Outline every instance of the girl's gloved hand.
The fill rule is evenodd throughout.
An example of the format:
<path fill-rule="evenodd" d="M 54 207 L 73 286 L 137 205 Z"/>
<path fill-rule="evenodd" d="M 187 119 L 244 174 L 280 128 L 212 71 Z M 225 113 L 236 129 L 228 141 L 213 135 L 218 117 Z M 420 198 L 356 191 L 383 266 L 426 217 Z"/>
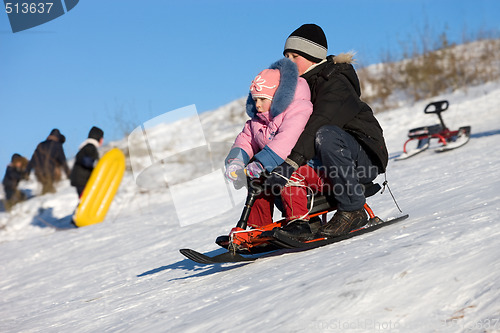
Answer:
<path fill-rule="evenodd" d="M 238 178 L 237 171 L 240 170 L 244 169 L 244 163 L 237 159 L 233 159 L 226 167 L 225 176 L 229 181 L 233 182 L 237 180 Z"/>
<path fill-rule="evenodd" d="M 259 175 L 265 171 L 265 170 L 261 163 L 257 161 L 256 161 L 249 163 L 246 167 L 246 172 L 247 176 L 253 179 L 258 178 L 261 176 Z"/>

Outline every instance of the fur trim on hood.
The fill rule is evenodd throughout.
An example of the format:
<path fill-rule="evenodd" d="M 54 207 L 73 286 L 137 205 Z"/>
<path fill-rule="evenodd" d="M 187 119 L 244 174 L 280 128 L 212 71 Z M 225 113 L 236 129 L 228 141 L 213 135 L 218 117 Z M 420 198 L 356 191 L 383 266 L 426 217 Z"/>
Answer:
<path fill-rule="evenodd" d="M 333 59 L 334 63 L 339 63 L 356 64 L 356 60 L 354 58 L 356 52 L 352 51 L 350 51 L 346 53 L 343 53 L 333 56 Z"/>
<path fill-rule="evenodd" d="M 282 58 L 270 66 L 269 69 L 278 69 L 280 72 L 280 83 L 273 98 L 270 110 L 270 116 L 273 118 L 282 113 L 291 103 L 293 101 L 297 85 L 298 77 L 298 70 L 295 64 L 290 60 L 286 58 Z M 255 102 L 249 92 L 246 104 L 246 111 L 250 118 L 256 117 L 257 113 Z"/>
<path fill-rule="evenodd" d="M 97 150 L 100 146 L 99 141 L 93 138 L 88 138 L 80 144 L 79 149 L 81 149 L 87 145 L 87 144 L 91 144 L 95 146 Z"/>

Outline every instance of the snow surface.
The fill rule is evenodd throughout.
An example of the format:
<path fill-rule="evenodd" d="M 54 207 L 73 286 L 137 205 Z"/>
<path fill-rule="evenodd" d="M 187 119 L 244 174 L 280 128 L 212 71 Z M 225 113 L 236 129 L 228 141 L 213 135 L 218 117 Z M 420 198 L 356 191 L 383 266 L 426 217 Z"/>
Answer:
<path fill-rule="evenodd" d="M 131 172 L 127 172 L 105 221 L 99 224 L 78 229 L 58 231 L 44 224 L 71 215 L 77 203 L 76 192 L 66 180 L 61 183 L 56 194 L 36 196 L 14 207 L 11 213 L 0 212 L 0 332 L 377 332 L 500 332 L 500 231 L 498 224 L 500 213 L 500 153 L 498 146 L 500 135 L 500 81 L 439 97 L 450 101 L 450 109 L 442 115 L 451 130 L 464 125 L 472 125 L 472 139 L 462 148 L 444 153 L 426 152 L 404 161 L 393 161 L 401 153 L 408 129 L 435 123 L 438 117 L 422 113 L 427 101 L 376 115 L 384 128 L 391 159 L 387 175 L 391 189 L 405 213 L 411 214 L 408 220 L 343 242 L 308 251 L 267 257 L 248 264 L 199 265 L 184 258 L 177 250 L 188 247 L 214 255 L 222 252 L 213 242 L 218 235 L 226 234 L 239 218 L 242 202 L 223 215 L 219 215 L 202 222 L 181 227 L 170 191 L 163 186 L 150 189 L 138 187 Z M 201 117 L 207 141 L 228 141 L 242 128 L 245 116 L 242 108 L 232 125 L 225 121 L 243 101 L 237 101 Z M 389 217 L 399 214 L 388 192 L 369 198 L 369 202 L 379 217 Z M 205 201 L 192 209 L 194 215 L 219 205 L 220 198 L 206 193 Z M 28 193 L 37 194 L 38 185 L 33 180 L 20 184 Z M 190 129 L 183 125 L 176 134 L 183 134 Z M 152 179 L 152 183 L 164 184 L 163 180 Z M 115 145 L 126 145 L 125 139 Z"/>

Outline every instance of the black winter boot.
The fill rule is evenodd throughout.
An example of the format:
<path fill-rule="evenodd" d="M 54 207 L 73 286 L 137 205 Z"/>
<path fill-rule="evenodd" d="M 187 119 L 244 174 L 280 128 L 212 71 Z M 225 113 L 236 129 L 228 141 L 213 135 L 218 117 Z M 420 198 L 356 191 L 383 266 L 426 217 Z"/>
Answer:
<path fill-rule="evenodd" d="M 320 227 L 315 237 L 324 237 L 329 238 L 347 234 L 351 231 L 358 229 L 366 225 L 368 221 L 368 217 L 366 211 L 362 208 L 355 211 L 347 212 L 349 211 L 337 211 L 329 222 L 323 226 Z"/>
<path fill-rule="evenodd" d="M 285 226 L 280 228 L 278 232 L 288 237 L 301 241 L 309 240 L 313 239 L 314 234 L 309 224 L 309 220 L 303 220 L 299 219 L 293 221 L 289 223 Z"/>

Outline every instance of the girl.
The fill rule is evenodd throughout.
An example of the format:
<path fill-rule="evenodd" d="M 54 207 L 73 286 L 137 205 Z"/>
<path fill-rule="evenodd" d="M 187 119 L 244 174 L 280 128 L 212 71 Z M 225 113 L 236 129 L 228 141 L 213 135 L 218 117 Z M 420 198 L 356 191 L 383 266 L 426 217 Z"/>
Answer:
<path fill-rule="evenodd" d="M 251 119 L 247 121 L 242 131 L 237 137 L 225 161 L 226 167 L 226 178 L 233 182 L 238 182 L 236 171 L 245 168 L 247 176 L 251 178 L 257 178 L 265 171 L 270 172 L 285 161 L 303 130 L 313 109 L 310 99 L 310 90 L 306 81 L 298 76 L 298 71 L 296 65 L 288 59 L 284 58 L 271 65 L 269 69 L 264 70 L 257 75 L 251 84 L 246 106 L 246 110 Z M 300 169 L 290 178 L 295 181 L 282 189 L 281 196 L 284 205 L 287 222 L 298 219 L 308 220 L 307 191 L 303 185 L 320 189 L 322 185 L 322 181 L 317 175 L 312 168 L 305 166 L 302 170 L 306 169 L 305 175 L 299 175 Z M 273 222 L 272 217 L 274 197 L 268 194 L 262 194 L 256 201 L 249 216 L 248 225 L 252 227 L 259 227 Z"/>

